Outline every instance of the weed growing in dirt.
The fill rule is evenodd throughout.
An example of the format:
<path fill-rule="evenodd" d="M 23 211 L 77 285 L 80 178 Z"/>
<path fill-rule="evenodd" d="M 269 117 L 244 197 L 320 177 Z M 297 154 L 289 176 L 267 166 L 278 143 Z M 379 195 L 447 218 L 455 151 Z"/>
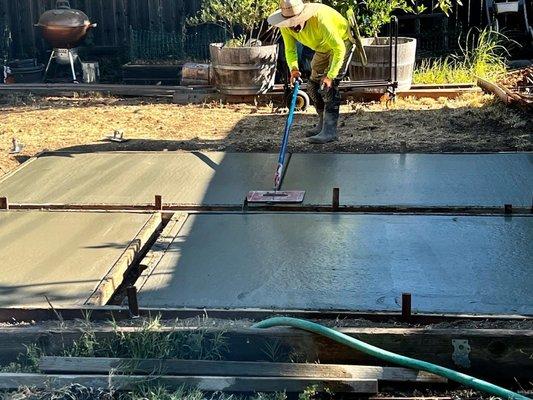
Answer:
<path fill-rule="evenodd" d="M 29 373 L 38 372 L 38 367 L 40 358 L 43 354 L 42 350 L 35 344 L 31 344 L 29 345 L 24 345 L 26 349 L 25 353 L 19 355 L 16 362 L 11 363 L 6 366 L 0 368 L 0 373 Z"/>
<path fill-rule="evenodd" d="M 177 326 L 170 329 L 162 329 L 160 317 L 145 320 L 141 326 L 130 331 L 121 330 L 115 322 L 111 323 L 114 329 L 111 338 L 101 339 L 96 336 L 89 323 L 86 323 L 81 338 L 64 350 L 63 355 L 70 357 L 100 357 L 145 359 L 154 358 L 158 359 L 167 358 L 205 360 L 222 360 L 228 349 L 224 331 L 208 332 L 204 329 L 190 330 L 180 330 Z"/>
<path fill-rule="evenodd" d="M 502 34 L 488 29 L 480 30 L 473 28 L 468 33 L 465 39 L 464 44 L 460 46 L 460 54 L 449 56 L 443 59 L 431 60 L 423 60 L 414 73 L 413 82 L 419 84 L 471 83 L 476 81 L 476 77 L 485 78 L 494 81 L 499 79 L 506 73 L 506 58 L 509 54 L 505 46 L 510 40 Z"/>
<path fill-rule="evenodd" d="M 160 386 L 141 385 L 135 391 L 128 393 L 121 394 L 118 398 L 120 400 L 287 400 L 287 396 L 285 392 L 271 393 L 258 393 L 248 396 L 242 396 L 217 392 L 211 395 L 209 395 L 197 389 L 193 389 L 182 387 L 172 391 Z"/>

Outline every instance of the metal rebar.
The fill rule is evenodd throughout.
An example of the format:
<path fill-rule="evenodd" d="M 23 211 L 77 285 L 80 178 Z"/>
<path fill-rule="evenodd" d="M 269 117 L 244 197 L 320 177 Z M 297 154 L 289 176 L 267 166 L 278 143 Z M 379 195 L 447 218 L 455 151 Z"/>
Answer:
<path fill-rule="evenodd" d="M 402 296 L 402 300 L 401 304 L 402 308 L 402 317 L 404 320 L 408 320 L 411 318 L 412 314 L 412 298 L 411 293 L 403 293 Z"/>

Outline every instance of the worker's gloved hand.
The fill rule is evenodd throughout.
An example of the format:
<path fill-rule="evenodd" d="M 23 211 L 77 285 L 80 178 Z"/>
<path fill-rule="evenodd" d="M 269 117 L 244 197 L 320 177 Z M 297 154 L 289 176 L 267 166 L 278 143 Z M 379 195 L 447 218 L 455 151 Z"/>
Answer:
<path fill-rule="evenodd" d="M 303 82 L 301 78 L 301 74 L 299 70 L 293 70 L 292 72 L 291 70 L 291 75 L 290 79 L 291 85 L 293 85 L 297 82 L 300 84 L 304 83 Z"/>
<path fill-rule="evenodd" d="M 321 86 L 321 90 L 326 92 L 333 87 L 333 81 L 331 78 L 325 77 L 322 79 Z"/>

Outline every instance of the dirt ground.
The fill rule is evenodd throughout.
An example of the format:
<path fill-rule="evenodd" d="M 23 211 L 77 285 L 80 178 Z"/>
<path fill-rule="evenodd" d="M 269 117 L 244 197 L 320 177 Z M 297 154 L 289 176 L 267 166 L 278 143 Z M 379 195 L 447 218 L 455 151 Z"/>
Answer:
<path fill-rule="evenodd" d="M 278 109 L 273 105 L 222 105 L 218 103 L 184 106 L 175 105 L 166 100 L 99 98 L 42 98 L 9 96 L 0 98 L 0 175 L 11 170 L 31 156 L 45 149 L 52 150 L 66 149 L 82 151 L 141 150 L 209 150 L 277 152 L 286 117 L 286 110 Z M 480 94 L 469 94 L 455 100 L 439 99 L 400 99 L 389 108 L 379 103 L 347 103 L 342 106 L 339 141 L 323 146 L 310 145 L 305 139 L 303 132 L 317 122 L 312 110 L 297 115 L 290 147 L 292 152 L 338 152 L 365 153 L 398 152 L 402 141 L 406 141 L 408 152 L 464 152 L 533 151 L 532 115 L 519 110 L 510 109 L 494 100 L 492 96 Z M 120 128 L 130 141 L 124 144 L 109 143 L 101 140 L 105 135 Z M 13 137 L 24 145 L 23 153 L 14 157 L 8 154 Z"/>

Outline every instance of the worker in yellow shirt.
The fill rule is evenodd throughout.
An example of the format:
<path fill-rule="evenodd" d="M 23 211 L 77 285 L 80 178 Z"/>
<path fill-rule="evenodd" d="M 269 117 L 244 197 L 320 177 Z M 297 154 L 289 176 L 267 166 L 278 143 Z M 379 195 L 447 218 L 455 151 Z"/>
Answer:
<path fill-rule="evenodd" d="M 280 9 L 269 17 L 268 22 L 272 25 L 280 28 L 285 46 L 285 56 L 291 72 L 291 81 L 301 78 L 298 62 L 297 41 L 315 51 L 311 66 L 312 72 L 306 90 L 314 104 L 319 115 L 319 123 L 316 128 L 305 133 L 311 143 L 320 144 L 328 143 L 337 139 L 337 126 L 340 112 L 341 96 L 339 89 L 340 82 L 346 74 L 354 52 L 356 39 L 350 23 L 338 12 L 329 6 L 318 3 L 305 3 L 301 0 L 281 0 Z"/>

